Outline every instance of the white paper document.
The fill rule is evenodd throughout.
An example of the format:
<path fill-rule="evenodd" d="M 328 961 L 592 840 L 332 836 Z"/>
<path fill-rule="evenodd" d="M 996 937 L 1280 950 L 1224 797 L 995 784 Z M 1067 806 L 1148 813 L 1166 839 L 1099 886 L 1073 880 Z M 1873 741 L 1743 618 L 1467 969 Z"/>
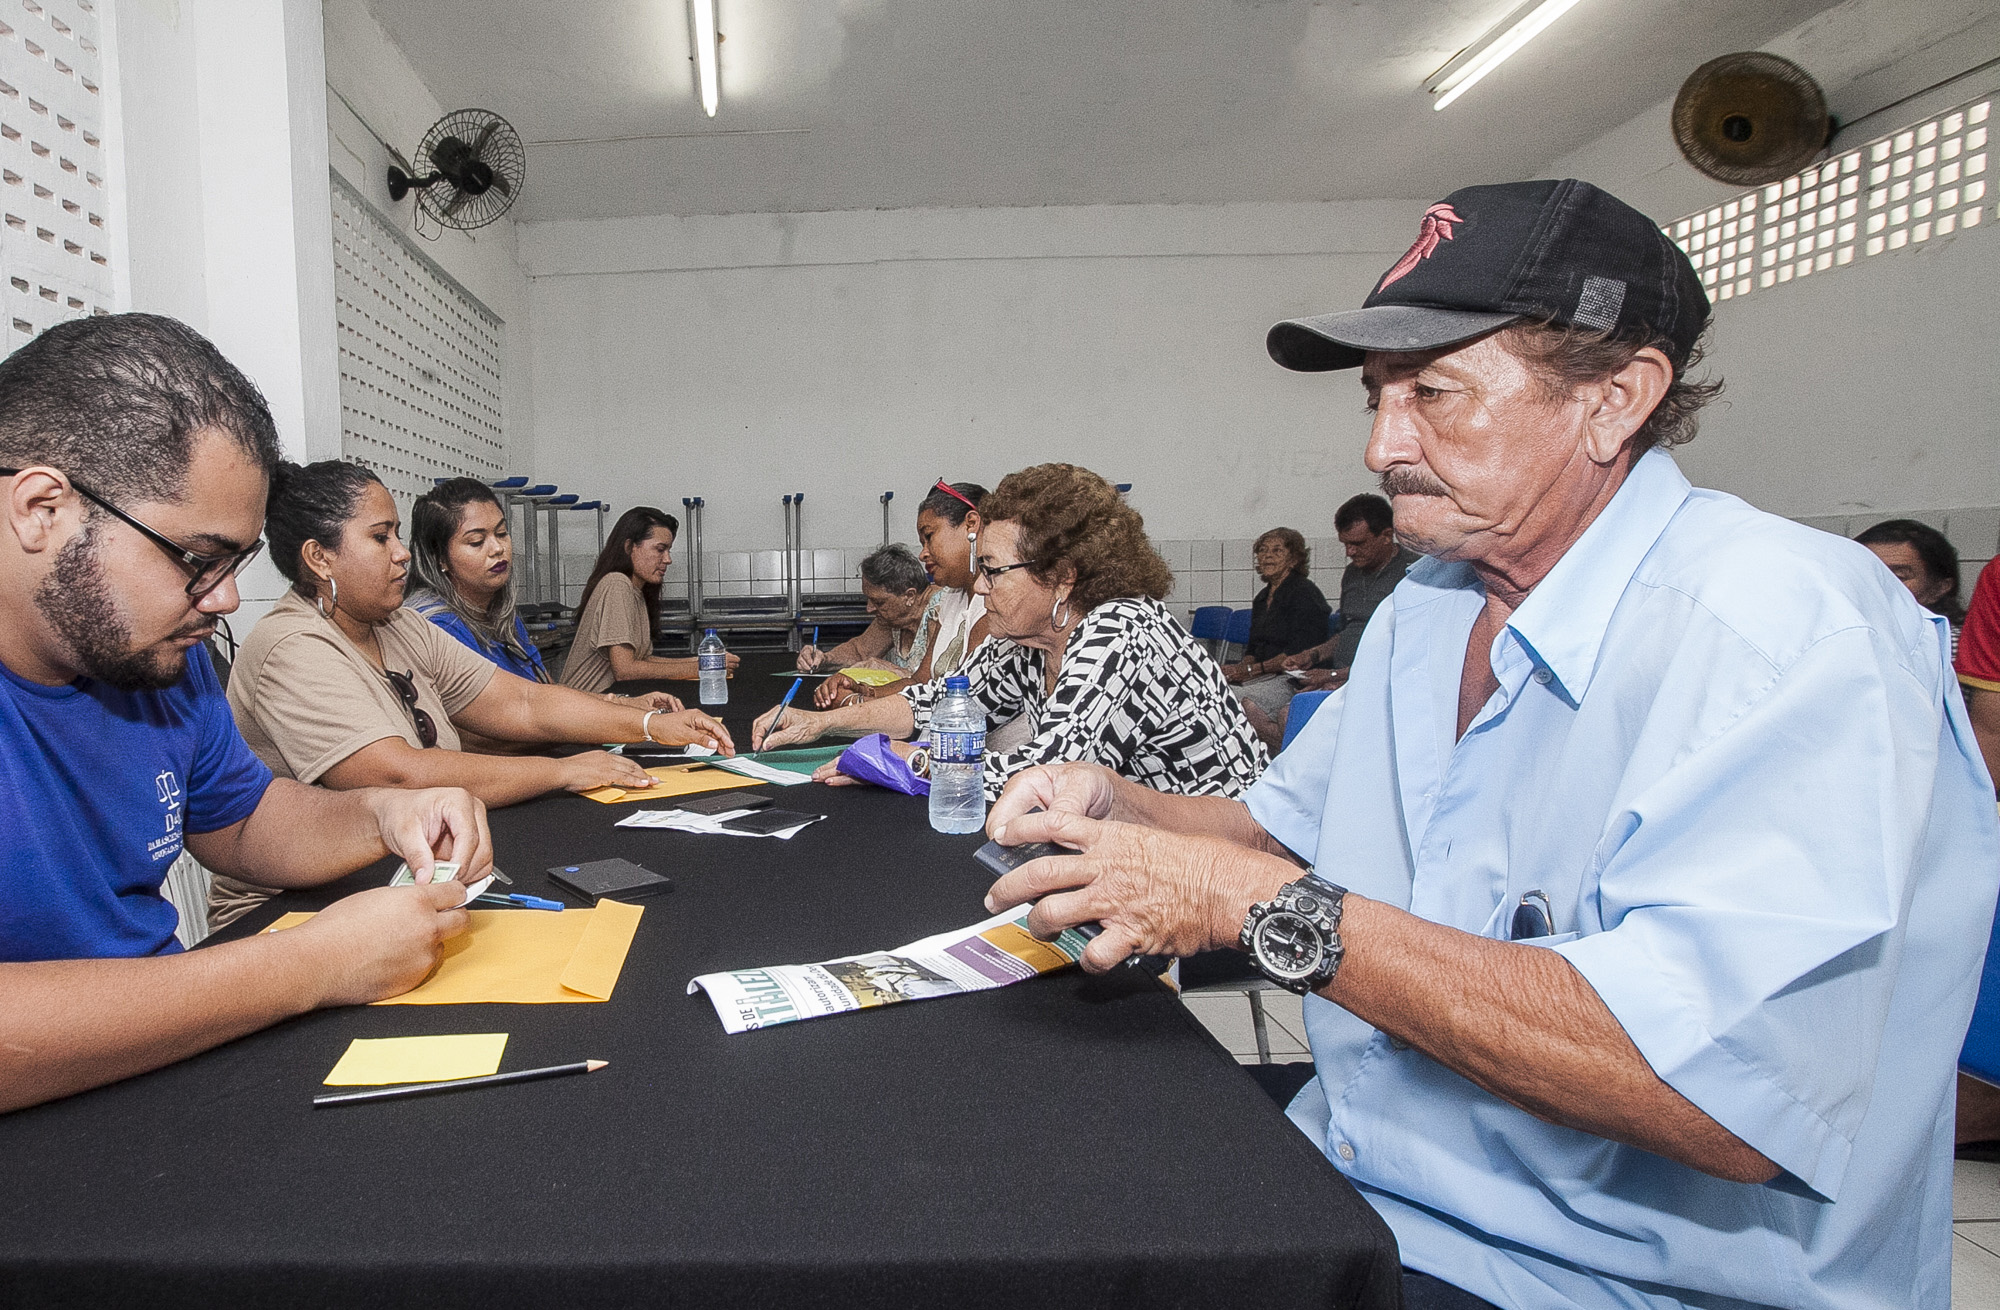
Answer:
<path fill-rule="evenodd" d="M 923 939 L 901 947 L 814 964 L 771 966 L 705 974 L 690 981 L 687 992 L 706 991 L 727 1033 L 736 1034 L 778 1024 L 910 1001 L 936 998 L 1005 986 L 1069 966 L 1079 958 L 1094 932 L 1070 928 L 1048 943 L 1035 938 L 1025 926 L 1031 906 L 1023 905 L 964 928 Z"/>
<path fill-rule="evenodd" d="M 760 761 L 739 757 L 718 760 L 716 766 L 738 774 L 765 782 L 786 786 L 801 785 L 812 781 L 809 775 L 777 768 Z"/>
<path fill-rule="evenodd" d="M 723 826 L 729 820 L 757 812 L 752 809 L 741 809 L 713 815 L 701 814 L 680 810 L 641 810 L 629 814 L 615 825 L 619 827 L 662 829 L 694 833 L 749 837 L 773 837 L 788 839 L 825 816 L 813 816 L 791 827 L 768 833 L 748 832 Z"/>

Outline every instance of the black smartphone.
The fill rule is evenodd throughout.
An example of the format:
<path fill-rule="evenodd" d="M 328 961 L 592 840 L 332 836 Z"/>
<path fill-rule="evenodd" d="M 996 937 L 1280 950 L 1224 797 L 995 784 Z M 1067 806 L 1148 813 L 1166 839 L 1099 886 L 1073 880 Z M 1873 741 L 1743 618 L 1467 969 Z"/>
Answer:
<path fill-rule="evenodd" d="M 769 795 L 740 791 L 728 791 L 675 799 L 675 808 L 689 812 L 707 815 L 721 814 L 741 810 L 752 810 L 766 808 L 773 802 Z"/>
<path fill-rule="evenodd" d="M 1049 856 L 1069 856 L 1080 853 L 1052 842 L 1034 842 L 1005 847 L 996 841 L 988 841 L 974 853 L 974 858 L 997 876 L 1002 876 L 1033 860 Z"/>

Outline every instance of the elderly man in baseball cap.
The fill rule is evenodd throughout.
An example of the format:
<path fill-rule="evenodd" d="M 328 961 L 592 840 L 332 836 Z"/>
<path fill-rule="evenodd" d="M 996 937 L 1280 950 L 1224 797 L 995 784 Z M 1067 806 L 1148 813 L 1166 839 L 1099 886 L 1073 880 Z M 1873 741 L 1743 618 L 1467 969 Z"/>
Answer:
<path fill-rule="evenodd" d="M 1394 1228 L 1404 1261 L 1407 1304 L 1449 1306 L 1947 1306 L 1953 1073 L 1993 912 L 2000 844 L 1990 786 L 1946 665 L 1948 634 L 1865 549 L 1689 485 L 1670 456 L 1715 388 L 1689 381 L 1709 307 L 1694 269 L 1649 220 L 1591 185 L 1557 181 L 1465 188 L 1424 211 L 1417 240 L 1357 310 L 1279 323 L 1267 344 L 1278 363 L 1307 372 L 1359 367 L 1374 421 L 1366 458 L 1393 500 L 1397 536 L 1426 555 L 1372 619 L 1347 684 L 1242 801 L 1160 795 L 1085 763 L 1017 775 L 988 820 L 1001 842 L 1056 840 L 1080 853 L 1030 863 L 993 886 L 993 908 L 1034 900 L 1037 931 L 1101 921 L 1085 966 L 1104 970 L 1129 955 L 1240 947 L 1269 978 L 1304 994 L 1315 1074 L 1288 1112 Z"/>

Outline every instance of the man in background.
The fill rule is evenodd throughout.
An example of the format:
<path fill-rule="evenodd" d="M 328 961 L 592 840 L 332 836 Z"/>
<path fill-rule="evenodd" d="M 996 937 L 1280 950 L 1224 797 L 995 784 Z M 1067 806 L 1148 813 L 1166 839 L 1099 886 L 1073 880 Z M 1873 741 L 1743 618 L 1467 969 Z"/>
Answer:
<path fill-rule="evenodd" d="M 328 791 L 274 778 L 241 741 L 202 643 L 239 603 L 234 574 L 258 552 L 269 476 L 279 457 L 276 427 L 258 390 L 199 334 L 168 318 L 126 315 L 85 318 L 53 327 L 0 362 L 0 830 L 8 845 L 0 861 L 0 1113 L 157 1068 L 316 1007 L 369 1002 L 409 990 L 436 965 L 442 942 L 467 927 L 461 884 L 430 884 L 435 859 L 452 859 L 468 881 L 491 870 L 484 807 L 460 789 Z M 175 940 L 178 912 L 160 893 L 164 876 L 185 847 L 208 868 L 281 888 L 322 884 L 395 853 L 428 885 L 373 889 L 340 900 L 297 929 L 183 953 Z"/>
<path fill-rule="evenodd" d="M 1336 530 L 1349 562 L 1342 575 L 1338 607 L 1340 628 L 1322 644 L 1283 660 L 1284 668 L 1310 670 L 1300 689 L 1309 690 L 1333 687 L 1345 680 L 1368 620 L 1421 556 L 1398 542 L 1394 531 L 1391 505 L 1381 496 L 1365 492 L 1346 501 L 1335 514 Z"/>

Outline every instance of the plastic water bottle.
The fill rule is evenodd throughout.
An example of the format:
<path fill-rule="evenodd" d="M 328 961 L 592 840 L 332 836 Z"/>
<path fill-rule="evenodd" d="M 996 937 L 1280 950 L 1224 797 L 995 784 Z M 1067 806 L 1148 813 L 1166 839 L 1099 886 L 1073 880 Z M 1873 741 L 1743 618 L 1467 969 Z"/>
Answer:
<path fill-rule="evenodd" d="M 953 675 L 945 679 L 945 693 L 934 710 L 930 727 L 930 762 L 929 821 L 935 832 L 961 834 L 977 832 L 983 827 L 986 809 L 983 781 L 985 722 L 984 709 L 972 700 L 967 676 Z"/>
<path fill-rule="evenodd" d="M 708 628 L 698 648 L 699 688 L 699 703 L 704 706 L 725 706 L 729 699 L 727 673 L 726 649 L 715 628 Z"/>

